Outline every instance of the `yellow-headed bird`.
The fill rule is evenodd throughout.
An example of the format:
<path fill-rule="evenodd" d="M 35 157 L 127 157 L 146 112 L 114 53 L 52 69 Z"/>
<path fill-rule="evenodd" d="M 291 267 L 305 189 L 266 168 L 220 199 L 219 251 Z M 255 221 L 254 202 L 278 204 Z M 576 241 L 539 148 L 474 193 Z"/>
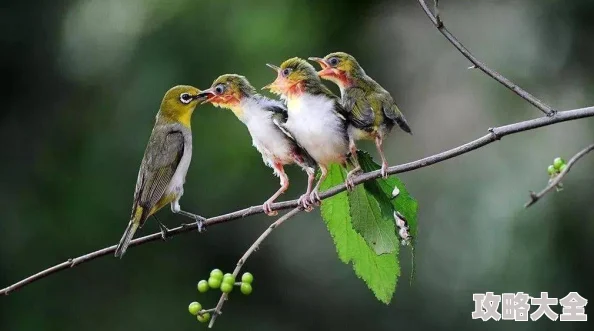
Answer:
<path fill-rule="evenodd" d="M 318 62 L 323 69 L 318 73 L 321 78 L 329 80 L 339 85 L 342 97 L 342 103 L 348 113 L 349 127 L 349 138 L 353 147 L 354 141 L 362 139 L 374 140 L 382 161 L 381 174 L 386 178 L 388 163 L 384 155 L 382 144 L 385 138 L 396 124 L 404 131 L 413 134 L 404 116 L 400 111 L 389 92 L 368 76 L 353 56 L 343 52 L 334 52 L 322 58 L 311 57 L 310 60 Z"/>
<path fill-rule="evenodd" d="M 148 218 L 170 202 L 173 212 L 195 219 L 200 231 L 205 218 L 180 209 L 179 200 L 183 194 L 183 187 L 192 156 L 192 148 L 191 117 L 196 105 L 204 99 L 198 96 L 200 90 L 191 86 L 180 85 L 174 87 L 167 91 L 163 99 L 147 146 L 141 164 L 138 176 L 130 221 L 115 251 L 115 256 L 121 258 L 125 252 L 136 230 L 143 225 Z M 164 236 L 166 231 L 163 225 L 159 224 Z"/>
<path fill-rule="evenodd" d="M 274 82 L 265 87 L 278 94 L 287 102 L 288 118 L 283 126 L 319 165 L 321 172 L 320 178 L 310 195 L 310 202 L 319 202 L 319 186 L 327 176 L 328 166 L 332 163 L 337 163 L 345 165 L 349 156 L 349 143 L 347 129 L 346 112 L 340 103 L 340 99 L 331 92 L 321 81 L 313 66 L 303 59 L 293 58 L 282 63 L 280 67 L 268 64 L 268 66 L 277 71 L 277 77 Z M 346 182 L 347 187 L 352 188 L 352 173 L 348 174 Z M 356 153 L 351 156 L 351 161 L 357 166 Z"/>
<path fill-rule="evenodd" d="M 236 117 L 245 124 L 252 138 L 254 147 L 260 152 L 265 163 L 274 169 L 274 174 L 280 177 L 280 189 L 263 204 L 264 211 L 271 216 L 278 214 L 271 210 L 271 204 L 289 188 L 289 179 L 284 170 L 284 165 L 297 164 L 308 174 L 308 184 L 307 191 L 299 200 L 302 206 L 309 209 L 309 197 L 315 177 L 316 162 L 308 154 L 283 127 L 287 119 L 287 108 L 282 102 L 268 98 L 259 94 L 244 76 L 233 74 L 226 74 L 217 78 L 209 89 L 203 91 L 200 95 L 208 97 L 206 102 L 210 102 L 214 105 L 232 110 Z"/>

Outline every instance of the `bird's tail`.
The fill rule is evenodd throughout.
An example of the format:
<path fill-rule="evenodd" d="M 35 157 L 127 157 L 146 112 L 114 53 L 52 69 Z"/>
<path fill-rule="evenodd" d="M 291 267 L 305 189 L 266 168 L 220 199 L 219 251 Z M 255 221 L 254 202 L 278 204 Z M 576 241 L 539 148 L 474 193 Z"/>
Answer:
<path fill-rule="evenodd" d="M 410 134 L 412 134 L 412 131 L 403 114 L 401 112 L 395 119 L 395 121 L 402 130 Z"/>
<path fill-rule="evenodd" d="M 122 258 L 128 247 L 135 233 L 139 226 L 139 222 L 134 219 L 132 219 L 129 223 L 115 251 L 115 257 L 117 257 Z"/>

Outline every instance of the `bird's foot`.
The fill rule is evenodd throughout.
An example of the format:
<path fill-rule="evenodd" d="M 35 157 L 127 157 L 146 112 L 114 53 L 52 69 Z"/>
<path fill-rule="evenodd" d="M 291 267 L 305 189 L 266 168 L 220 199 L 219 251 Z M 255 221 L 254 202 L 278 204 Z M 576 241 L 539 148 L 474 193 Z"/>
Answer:
<path fill-rule="evenodd" d="M 310 194 L 309 198 L 309 202 L 318 206 L 320 205 L 321 200 L 320 198 L 318 189 L 314 189 Z"/>
<path fill-rule="evenodd" d="M 311 212 L 313 209 L 313 207 L 309 200 L 310 196 L 310 193 L 304 193 L 306 194 L 301 195 L 299 199 L 298 200 L 298 204 L 303 207 L 306 212 Z"/>
<path fill-rule="evenodd" d="M 195 220 L 195 224 L 197 225 L 197 229 L 199 233 L 202 233 L 204 230 L 204 223 L 206 220 L 206 218 L 196 215 Z"/>
<path fill-rule="evenodd" d="M 383 162 L 382 165 L 380 172 L 383 179 L 387 179 L 389 176 L 388 172 L 388 167 L 389 167 L 387 163 Z"/>
<path fill-rule="evenodd" d="M 161 234 L 161 236 L 164 241 L 168 238 L 170 230 L 162 223 L 159 221 L 158 220 L 159 227 Z"/>
<path fill-rule="evenodd" d="M 262 206 L 263 209 L 265 213 L 269 216 L 274 216 L 278 215 L 278 212 L 271 209 L 271 206 L 273 201 L 269 200 L 267 200 Z"/>

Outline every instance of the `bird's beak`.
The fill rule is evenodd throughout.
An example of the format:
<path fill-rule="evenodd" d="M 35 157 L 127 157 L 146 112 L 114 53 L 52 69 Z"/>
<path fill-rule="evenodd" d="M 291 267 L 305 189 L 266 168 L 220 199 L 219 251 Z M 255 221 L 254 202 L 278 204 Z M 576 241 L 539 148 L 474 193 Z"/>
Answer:
<path fill-rule="evenodd" d="M 280 76 L 280 67 L 270 64 L 265 64 L 269 67 L 277 72 L 277 77 L 275 81 L 263 87 L 262 89 L 267 89 L 271 91 L 273 93 L 282 94 L 284 91 L 284 81 L 286 81 L 287 80 Z"/>
<path fill-rule="evenodd" d="M 278 73 L 280 71 L 280 67 L 276 66 L 277 65 L 269 64 L 267 62 L 266 66 L 267 66 Z"/>
<path fill-rule="evenodd" d="M 309 57 L 308 60 L 317 62 L 322 68 L 323 69 L 329 67 L 329 66 L 323 58 L 315 57 Z"/>
<path fill-rule="evenodd" d="M 204 94 L 204 92 L 200 92 L 192 98 L 195 99 L 193 100 L 200 102 L 198 103 L 202 103 L 207 99 L 207 95 Z"/>
<path fill-rule="evenodd" d="M 212 88 L 210 88 L 203 91 L 196 96 L 195 99 L 202 103 L 212 102 L 212 101 L 216 96 Z"/>
<path fill-rule="evenodd" d="M 333 68 L 327 63 L 325 59 L 317 57 L 310 57 L 308 58 L 310 61 L 314 61 L 316 62 L 321 66 L 322 70 L 318 71 L 318 75 L 322 78 L 323 78 L 335 75 L 335 71 L 338 69 Z"/>

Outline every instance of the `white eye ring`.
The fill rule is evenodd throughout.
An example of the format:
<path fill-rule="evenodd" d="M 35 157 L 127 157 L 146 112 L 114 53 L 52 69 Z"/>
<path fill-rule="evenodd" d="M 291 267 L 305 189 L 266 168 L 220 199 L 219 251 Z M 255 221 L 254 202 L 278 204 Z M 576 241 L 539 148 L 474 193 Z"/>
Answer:
<path fill-rule="evenodd" d="M 193 100 L 192 96 L 188 93 L 184 93 L 180 94 L 180 101 L 185 104 L 188 104 Z"/>

